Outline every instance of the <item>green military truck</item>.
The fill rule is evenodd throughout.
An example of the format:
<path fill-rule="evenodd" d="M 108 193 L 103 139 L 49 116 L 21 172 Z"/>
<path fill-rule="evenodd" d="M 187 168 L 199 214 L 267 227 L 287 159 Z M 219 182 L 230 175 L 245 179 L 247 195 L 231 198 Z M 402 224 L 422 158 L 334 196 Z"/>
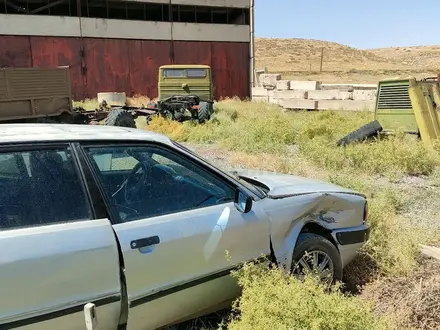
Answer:
<path fill-rule="evenodd" d="M 158 81 L 158 101 L 149 104 L 148 108 L 156 111 L 169 118 L 180 122 L 191 119 L 203 123 L 210 120 L 211 116 L 214 111 L 213 106 L 213 89 L 211 69 L 208 65 L 164 65 L 159 68 Z"/>

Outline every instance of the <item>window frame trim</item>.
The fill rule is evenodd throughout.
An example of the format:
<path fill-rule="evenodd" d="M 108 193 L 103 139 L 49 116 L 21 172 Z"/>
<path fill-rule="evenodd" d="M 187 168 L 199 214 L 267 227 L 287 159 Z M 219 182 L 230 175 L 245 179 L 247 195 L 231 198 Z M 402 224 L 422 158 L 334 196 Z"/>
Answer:
<path fill-rule="evenodd" d="M 73 143 L 69 141 L 39 142 L 27 142 L 16 142 L 0 144 L 0 154 L 16 152 L 27 152 L 58 149 L 65 149 L 68 153 L 70 150 L 74 170 L 80 182 L 81 188 L 84 194 L 85 200 L 84 199 L 85 205 L 89 214 L 89 219 L 79 219 L 68 221 L 60 221 L 24 227 L 17 227 L 1 229 L 1 231 L 18 230 L 25 228 L 32 228 L 78 222 L 91 221 L 102 219 L 102 217 L 97 217 L 95 208 L 94 208 L 90 192 L 84 176 L 84 173 L 75 151 L 75 147 Z"/>
<path fill-rule="evenodd" d="M 153 147 L 165 149 L 177 156 L 181 156 L 187 161 L 194 164 L 213 176 L 228 186 L 230 186 L 233 191 L 239 190 L 244 191 L 255 201 L 262 199 L 260 197 L 239 182 L 232 179 L 227 176 L 220 170 L 211 164 L 200 160 L 200 159 L 171 144 L 171 145 L 155 141 L 117 140 L 97 140 L 95 141 L 85 140 L 79 142 L 77 146 L 83 154 L 86 160 L 87 165 L 92 173 L 96 184 L 107 207 L 112 225 L 115 225 L 123 223 L 114 205 L 109 199 L 108 195 L 105 190 L 99 177 L 99 169 L 85 149 L 88 148 L 106 148 L 114 146 L 115 147 Z M 200 209 L 197 208 L 172 213 L 170 214 L 175 214 Z M 153 219 L 156 217 L 146 218 L 147 219 Z"/>

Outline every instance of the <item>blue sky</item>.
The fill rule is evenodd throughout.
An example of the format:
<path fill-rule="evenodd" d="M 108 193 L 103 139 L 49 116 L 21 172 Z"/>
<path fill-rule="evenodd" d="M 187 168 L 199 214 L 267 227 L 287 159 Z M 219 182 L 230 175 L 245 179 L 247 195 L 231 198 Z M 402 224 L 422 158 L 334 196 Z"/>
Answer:
<path fill-rule="evenodd" d="M 336 42 L 362 49 L 397 46 L 440 45 L 440 0 L 368 0 L 364 1 L 356 0 L 317 0 L 313 1 L 283 0 L 255 0 L 255 33 L 257 37 L 299 38 L 316 39 Z"/>

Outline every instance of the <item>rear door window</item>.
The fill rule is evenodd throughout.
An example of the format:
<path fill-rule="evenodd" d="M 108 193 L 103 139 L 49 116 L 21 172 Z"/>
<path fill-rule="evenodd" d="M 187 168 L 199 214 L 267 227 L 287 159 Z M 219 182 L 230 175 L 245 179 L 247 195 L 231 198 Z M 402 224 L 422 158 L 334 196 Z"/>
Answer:
<path fill-rule="evenodd" d="M 25 151 L 0 152 L 0 230 L 82 220 L 91 219 L 91 213 L 82 181 L 79 176 L 70 150 L 66 148 Z"/>

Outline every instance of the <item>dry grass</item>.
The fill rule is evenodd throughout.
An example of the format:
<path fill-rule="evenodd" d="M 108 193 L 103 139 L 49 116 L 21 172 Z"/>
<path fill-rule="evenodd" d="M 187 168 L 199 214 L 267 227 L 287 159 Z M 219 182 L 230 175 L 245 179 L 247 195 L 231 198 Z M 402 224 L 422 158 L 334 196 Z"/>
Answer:
<path fill-rule="evenodd" d="M 402 67 L 410 68 L 415 69 L 431 69 L 438 70 L 438 65 L 440 61 L 440 46 L 415 46 L 413 47 L 395 47 L 375 49 L 368 50 L 372 53 L 382 58 L 386 59 L 390 59 L 394 61 L 399 62 Z"/>
<path fill-rule="evenodd" d="M 440 262 L 435 262 L 421 258 L 418 263 L 421 265 L 414 273 L 409 276 L 403 276 L 391 278 L 384 278 L 367 285 L 362 295 L 363 298 L 376 302 L 376 312 L 382 315 L 389 315 L 396 327 L 401 328 L 411 325 L 416 328 L 429 330 L 440 329 L 440 303 L 439 299 L 440 295 Z"/>
<path fill-rule="evenodd" d="M 360 285 L 382 285 L 381 290 L 388 292 L 397 279 L 411 279 L 426 268 L 428 264 L 417 262 L 418 245 L 439 238 L 438 227 L 427 231 L 424 223 L 412 225 L 405 221 L 405 209 L 411 209 L 413 201 L 421 192 L 410 184 L 395 184 L 415 178 L 437 182 L 440 159 L 439 154 L 427 152 L 419 141 L 399 135 L 390 139 L 340 148 L 335 146 L 335 142 L 347 133 L 372 119 L 370 113 L 336 112 L 282 112 L 278 107 L 262 103 L 241 102 L 231 99 L 216 104 L 214 118 L 204 125 L 181 124 L 157 118 L 147 128 L 165 133 L 177 141 L 204 144 L 215 144 L 228 155 L 230 163 L 258 169 L 263 169 L 323 179 L 366 193 L 370 202 L 370 222 L 372 229 L 371 238 L 359 257 L 346 271 L 347 287 L 353 291 Z M 275 273 L 263 278 L 245 276 L 246 282 L 242 281 L 245 291 L 239 309 L 242 317 L 229 324 L 230 329 L 266 328 L 270 325 L 275 328 L 316 329 L 392 329 L 390 323 L 373 317 L 368 306 L 362 303 L 363 295 L 354 297 L 337 292 L 326 296 L 318 290 L 314 297 L 309 286 L 286 285 Z M 415 306 L 411 309 L 402 308 L 400 328 L 432 329 L 422 323 L 431 324 L 430 307 L 422 308 Z M 379 308 L 383 301 L 374 296 L 372 301 L 376 304 L 375 315 L 383 315 L 392 320 L 393 310 Z M 413 300 L 408 297 L 416 293 L 418 301 L 424 301 L 427 290 L 420 290 L 412 293 L 401 291 L 409 305 Z M 295 299 L 305 299 L 320 312 L 320 316 Z M 437 209 L 429 216 L 434 218 L 439 214 Z"/>
<path fill-rule="evenodd" d="M 393 77 L 412 75 L 418 77 L 432 76 L 438 69 L 438 64 L 440 57 L 440 46 L 401 47 L 367 50 L 361 50 L 332 42 L 304 39 L 295 39 L 257 38 L 255 43 L 256 51 L 256 64 L 257 68 L 267 67 L 270 72 L 282 73 L 284 77 L 291 79 L 319 80 L 330 83 L 336 82 L 369 83 L 374 83 L 381 79 Z M 323 66 L 323 72 L 319 73 L 321 52 L 324 47 Z"/>

